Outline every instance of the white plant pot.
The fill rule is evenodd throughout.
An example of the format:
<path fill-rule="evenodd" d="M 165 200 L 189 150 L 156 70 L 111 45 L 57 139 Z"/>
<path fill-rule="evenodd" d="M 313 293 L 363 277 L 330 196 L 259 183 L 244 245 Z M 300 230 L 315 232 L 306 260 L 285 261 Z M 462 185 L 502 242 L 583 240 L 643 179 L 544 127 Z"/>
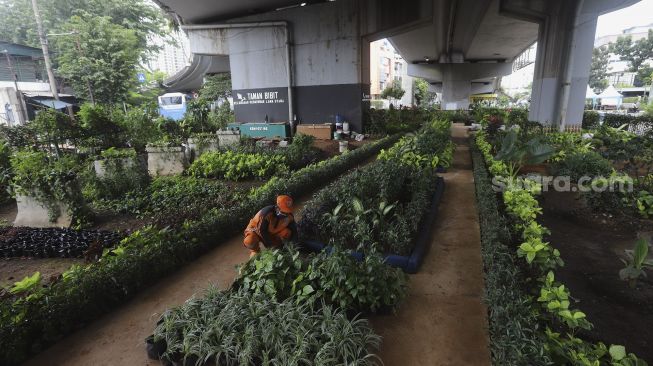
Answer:
<path fill-rule="evenodd" d="M 18 211 L 16 218 L 13 225 L 16 226 L 41 227 L 71 227 L 72 219 L 68 213 L 68 207 L 63 203 L 59 202 L 58 205 L 60 213 L 54 222 L 50 221 L 48 208 L 42 203 L 38 201 L 33 197 L 29 196 L 17 195 L 16 199 Z"/>
<path fill-rule="evenodd" d="M 180 147 L 147 147 L 146 150 L 148 154 L 148 171 L 150 175 L 154 177 L 159 176 L 164 176 L 179 175 L 185 170 L 188 165 L 188 161 L 183 147 L 179 146 Z"/>

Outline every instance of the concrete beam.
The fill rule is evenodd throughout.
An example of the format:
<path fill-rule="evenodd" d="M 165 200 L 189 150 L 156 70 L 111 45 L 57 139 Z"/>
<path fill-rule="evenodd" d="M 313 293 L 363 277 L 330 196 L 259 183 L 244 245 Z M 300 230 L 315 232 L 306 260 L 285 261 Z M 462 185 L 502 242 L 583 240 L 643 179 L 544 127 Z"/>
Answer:
<path fill-rule="evenodd" d="M 409 64 L 407 70 L 408 76 L 419 77 L 432 82 L 443 81 L 448 73 L 453 73 L 457 75 L 456 78 L 470 80 L 483 79 L 487 78 L 510 75 L 512 71 L 512 63 L 447 63 L 445 64 Z"/>

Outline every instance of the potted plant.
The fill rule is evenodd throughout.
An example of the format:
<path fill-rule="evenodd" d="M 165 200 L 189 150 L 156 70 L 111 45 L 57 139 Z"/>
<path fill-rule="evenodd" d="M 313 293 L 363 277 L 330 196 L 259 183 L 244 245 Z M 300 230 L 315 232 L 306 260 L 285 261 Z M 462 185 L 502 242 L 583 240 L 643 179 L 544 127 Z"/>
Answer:
<path fill-rule="evenodd" d="M 148 171 L 151 176 L 164 176 L 177 175 L 182 173 L 188 165 L 188 161 L 184 148 L 179 141 L 175 140 L 166 139 L 148 144 L 146 148 L 148 155 Z"/>
<path fill-rule="evenodd" d="M 20 151 L 11 156 L 11 163 L 14 174 L 11 181 L 11 190 L 17 201 L 18 213 L 13 226 L 50 227 L 60 227 L 81 226 L 88 220 L 90 216 L 77 181 L 77 173 L 80 167 L 74 156 L 64 155 L 58 158 L 52 157 L 41 151 Z"/>

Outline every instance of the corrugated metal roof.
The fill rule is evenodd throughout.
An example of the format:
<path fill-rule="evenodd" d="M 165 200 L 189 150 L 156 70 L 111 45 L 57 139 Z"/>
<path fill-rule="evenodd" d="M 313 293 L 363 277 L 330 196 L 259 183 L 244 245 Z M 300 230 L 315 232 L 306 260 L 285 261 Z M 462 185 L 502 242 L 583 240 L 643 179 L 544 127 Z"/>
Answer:
<path fill-rule="evenodd" d="M 19 56 L 26 56 L 34 58 L 43 58 L 43 54 L 41 49 L 13 43 L 4 41 L 0 41 L 0 52 L 7 50 L 10 55 Z"/>

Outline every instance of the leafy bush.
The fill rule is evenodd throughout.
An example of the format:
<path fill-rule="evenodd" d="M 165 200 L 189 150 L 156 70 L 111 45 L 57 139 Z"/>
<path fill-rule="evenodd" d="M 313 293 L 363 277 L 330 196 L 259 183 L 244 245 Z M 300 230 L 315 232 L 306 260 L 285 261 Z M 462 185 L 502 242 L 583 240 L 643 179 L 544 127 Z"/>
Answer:
<path fill-rule="evenodd" d="M 112 110 L 108 107 L 99 104 L 95 105 L 86 103 L 81 106 L 78 116 L 80 125 L 84 132 L 84 139 L 80 142 L 80 146 L 104 149 L 112 147 L 120 147 L 125 145 L 124 134 L 124 130 L 117 121 L 122 116 L 122 112 Z"/>
<path fill-rule="evenodd" d="M 158 115 L 158 111 L 155 105 L 147 105 L 149 106 L 131 108 L 123 118 L 118 122 L 125 132 L 127 144 L 138 151 L 143 152 L 148 142 L 156 141 L 162 138 L 163 134 L 156 122 Z"/>
<path fill-rule="evenodd" d="M 412 251 L 415 236 L 422 217 L 430 206 L 431 198 L 436 186 L 437 176 L 433 170 L 417 170 L 394 161 L 384 161 L 380 160 L 361 169 L 342 177 L 317 193 L 313 199 L 306 203 L 302 216 L 300 234 L 307 239 L 316 239 L 341 245 L 345 248 L 363 250 L 376 242 L 383 252 L 407 255 Z M 389 205 L 394 205 L 392 211 L 385 211 Z"/>
<path fill-rule="evenodd" d="M 388 151 L 382 151 L 379 158 L 383 160 L 394 159 L 398 159 L 404 164 L 412 166 L 416 168 L 424 168 L 449 167 L 453 157 L 454 145 L 450 138 L 450 130 L 451 126 L 450 122 L 442 120 L 434 120 L 423 128 L 417 135 L 404 137 Z"/>
<path fill-rule="evenodd" d="M 153 342 L 165 342 L 166 350 L 161 359 L 178 362 L 185 359 L 185 364 L 212 362 L 222 365 L 279 364 L 287 365 L 308 363 L 319 365 L 333 364 L 352 365 L 376 365 L 381 363 L 370 351 L 379 347 L 381 338 L 375 334 L 365 319 L 349 320 L 344 311 L 333 309 L 327 306 L 315 307 L 310 304 L 298 304 L 291 300 L 279 301 L 261 294 L 252 295 L 244 291 L 222 292 L 211 288 L 202 299 L 189 299 L 184 305 L 170 310 L 163 314 L 154 332 Z"/>
<path fill-rule="evenodd" d="M 285 157 L 278 155 L 252 154 L 233 152 L 235 151 L 225 151 L 223 152 L 207 152 L 194 161 L 188 170 L 188 173 L 196 177 L 215 178 L 222 178 L 236 181 L 251 178 L 263 179 L 268 178 L 274 175 L 282 175 L 288 172 L 288 168 Z"/>
<path fill-rule="evenodd" d="M 587 110 L 583 112 L 582 127 L 584 129 L 594 129 L 600 126 L 600 116 L 598 112 L 594 111 L 587 111 Z"/>
<path fill-rule="evenodd" d="M 575 152 L 566 157 L 565 159 L 553 165 L 555 173 L 560 176 L 569 176 L 573 180 L 577 180 L 584 176 L 595 177 L 605 177 L 609 176 L 612 170 L 612 166 L 609 161 L 604 158 L 599 154 L 593 151 L 586 152 Z"/>
<path fill-rule="evenodd" d="M 150 178 L 145 168 L 137 158 L 135 150 L 131 149 L 122 149 L 110 148 L 101 152 L 101 156 L 102 160 L 98 162 L 104 169 L 104 175 L 99 177 L 94 169 L 87 171 L 83 180 L 86 181 L 83 191 L 84 195 L 88 201 L 108 200 L 117 199 L 122 200 L 127 193 L 135 190 L 139 190 L 147 186 L 150 181 Z"/>
<path fill-rule="evenodd" d="M 370 109 L 367 113 L 364 124 L 367 133 L 379 135 L 394 134 L 394 133 L 415 131 L 420 128 L 424 121 L 431 120 L 430 111 L 421 108 L 405 109 L 398 109 L 392 108 L 390 109 Z"/>
<path fill-rule="evenodd" d="M 282 301 L 290 297 L 293 283 L 303 270 L 303 264 L 298 252 L 293 246 L 285 246 L 283 249 L 265 250 L 257 254 L 255 258 L 243 264 L 239 269 L 239 277 L 235 283 L 235 287 L 241 287 L 245 290 L 254 294 L 264 294 L 277 301 Z"/>
<path fill-rule="evenodd" d="M 11 198 L 9 194 L 10 184 L 11 179 L 12 175 L 12 171 L 10 161 L 11 156 L 12 152 L 9 143 L 4 141 L 0 137 L 0 204 L 7 202 Z"/>
<path fill-rule="evenodd" d="M 43 152 L 27 151 L 17 151 L 10 159 L 13 175 L 11 182 L 12 195 L 24 195 L 33 197 L 47 207 L 50 219 L 54 222 L 61 214 L 58 202 L 62 202 L 67 206 L 74 223 L 78 226 L 85 224 L 90 214 L 86 207 L 81 191 L 78 185 L 77 176 L 80 170 L 80 165 L 74 156 L 65 155 L 58 159 L 50 157 Z"/>

